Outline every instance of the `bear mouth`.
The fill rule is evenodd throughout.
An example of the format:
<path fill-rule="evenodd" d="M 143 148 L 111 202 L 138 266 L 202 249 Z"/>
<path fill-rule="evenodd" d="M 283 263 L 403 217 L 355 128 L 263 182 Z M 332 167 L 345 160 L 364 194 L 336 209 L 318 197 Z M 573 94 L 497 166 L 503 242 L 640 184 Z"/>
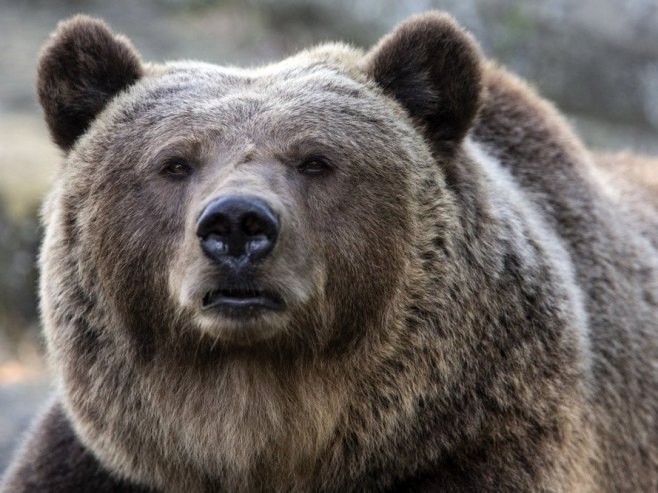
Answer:
<path fill-rule="evenodd" d="M 220 288 L 206 293 L 203 298 L 202 305 L 203 310 L 217 309 L 229 315 L 238 316 L 253 314 L 258 311 L 266 310 L 275 311 L 282 311 L 285 307 L 285 303 L 281 296 L 276 293 L 268 291 L 256 289 L 228 288 Z"/>

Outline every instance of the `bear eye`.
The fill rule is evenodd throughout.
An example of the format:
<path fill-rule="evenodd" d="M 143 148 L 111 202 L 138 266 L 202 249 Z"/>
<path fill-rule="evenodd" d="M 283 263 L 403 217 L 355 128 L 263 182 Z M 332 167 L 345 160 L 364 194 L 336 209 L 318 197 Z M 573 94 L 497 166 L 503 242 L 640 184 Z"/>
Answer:
<path fill-rule="evenodd" d="M 301 173 L 305 175 L 309 175 L 314 176 L 321 175 L 325 173 L 330 170 L 330 166 L 326 158 L 319 156 L 313 156 L 305 159 L 302 163 L 298 165 L 297 170 Z"/>
<path fill-rule="evenodd" d="M 162 171 L 165 175 L 176 179 L 180 179 L 184 178 L 188 176 L 192 173 L 192 167 L 185 159 L 181 158 L 171 158 L 164 163 Z"/>

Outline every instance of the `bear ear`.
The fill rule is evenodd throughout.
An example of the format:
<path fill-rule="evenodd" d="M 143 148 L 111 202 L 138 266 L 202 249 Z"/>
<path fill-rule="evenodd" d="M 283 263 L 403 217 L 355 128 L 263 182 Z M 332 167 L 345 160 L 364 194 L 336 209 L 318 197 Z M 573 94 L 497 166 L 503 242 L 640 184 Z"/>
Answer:
<path fill-rule="evenodd" d="M 85 132 L 93 120 L 114 96 L 138 80 L 143 74 L 143 66 L 135 49 L 125 37 L 113 34 L 103 21 L 80 15 L 61 23 L 43 48 L 38 65 L 37 88 L 38 97 L 44 111 L 47 124 L 55 143 L 67 152 L 79 137 Z"/>
<path fill-rule="evenodd" d="M 459 144 L 471 126 L 479 108 L 482 84 L 481 79 L 480 50 L 470 34 L 465 31 L 448 15 L 434 12 L 413 16 L 399 25 L 367 54 L 364 60 L 365 70 L 385 92 L 403 105 L 411 116 L 422 124 L 435 144 L 450 149 Z"/>

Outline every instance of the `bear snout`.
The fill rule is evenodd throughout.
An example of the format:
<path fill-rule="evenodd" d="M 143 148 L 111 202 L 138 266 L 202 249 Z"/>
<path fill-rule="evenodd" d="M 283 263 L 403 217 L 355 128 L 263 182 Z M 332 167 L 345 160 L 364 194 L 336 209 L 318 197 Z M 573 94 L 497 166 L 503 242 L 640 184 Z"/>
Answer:
<path fill-rule="evenodd" d="M 280 227 L 279 219 L 270 206 L 263 200 L 255 196 L 230 195 L 217 198 L 210 202 L 202 212 L 197 222 L 197 235 L 200 240 L 200 245 L 203 252 L 212 262 L 224 268 L 238 270 L 267 257 L 272 251 L 278 238 Z"/>

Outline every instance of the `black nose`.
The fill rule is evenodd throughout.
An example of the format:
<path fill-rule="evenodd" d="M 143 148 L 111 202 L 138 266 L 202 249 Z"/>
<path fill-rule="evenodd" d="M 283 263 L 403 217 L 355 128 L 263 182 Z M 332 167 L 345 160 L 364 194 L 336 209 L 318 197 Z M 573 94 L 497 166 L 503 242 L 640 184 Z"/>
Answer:
<path fill-rule="evenodd" d="M 249 196 L 225 196 L 212 201 L 201 214 L 197 223 L 197 235 L 200 239 L 202 249 L 207 256 L 215 262 L 224 263 L 240 259 L 249 262 L 264 258 L 271 252 L 276 242 L 279 231 L 279 220 L 267 203 L 257 197 Z"/>

